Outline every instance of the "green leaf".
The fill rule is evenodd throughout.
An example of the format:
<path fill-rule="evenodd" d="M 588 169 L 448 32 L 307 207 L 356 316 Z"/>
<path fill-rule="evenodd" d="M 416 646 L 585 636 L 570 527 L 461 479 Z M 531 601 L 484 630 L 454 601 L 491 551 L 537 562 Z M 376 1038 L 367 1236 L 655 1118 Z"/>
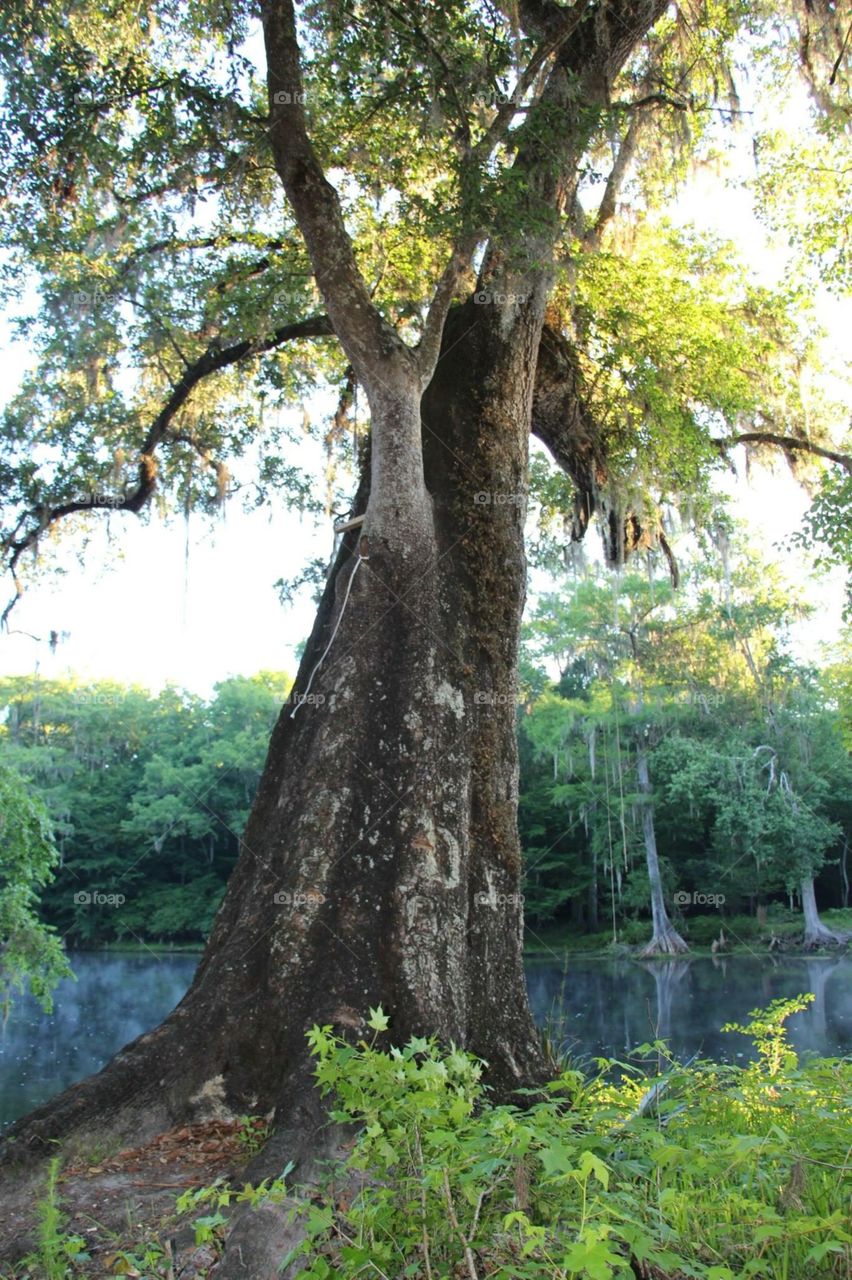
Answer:
<path fill-rule="evenodd" d="M 389 1025 L 389 1016 L 385 1014 L 380 1005 L 376 1008 L 370 1008 L 370 1015 L 367 1021 L 369 1027 L 377 1032 L 383 1032 L 387 1030 Z"/>

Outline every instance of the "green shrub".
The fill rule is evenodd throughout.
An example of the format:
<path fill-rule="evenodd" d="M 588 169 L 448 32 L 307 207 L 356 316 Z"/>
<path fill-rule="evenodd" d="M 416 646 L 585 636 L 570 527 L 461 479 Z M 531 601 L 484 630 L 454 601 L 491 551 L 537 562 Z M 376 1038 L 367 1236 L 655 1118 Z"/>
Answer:
<path fill-rule="evenodd" d="M 662 1090 L 624 1064 L 601 1060 L 592 1079 L 569 1069 L 525 1107 L 489 1104 L 479 1062 L 457 1049 L 441 1050 L 433 1040 L 413 1039 L 405 1047 L 379 1051 L 375 1038 L 388 1027 L 382 1010 L 372 1011 L 373 1044 L 350 1045 L 319 1026 L 309 1034 L 320 1090 L 334 1097 L 333 1118 L 360 1126 L 348 1166 L 359 1174 L 359 1192 L 347 1207 L 330 1193 L 302 1203 L 307 1237 L 297 1252 L 305 1277 L 470 1278 L 633 1280 L 638 1274 L 710 1280 L 814 1280 L 845 1275 L 852 1257 L 841 1172 L 847 1167 L 852 1064 L 820 1058 L 801 1067 L 784 1039 L 784 1020 L 807 999 L 775 1002 L 743 1029 L 758 1044 L 759 1060 L 744 1068 L 704 1063 L 671 1069 Z"/>

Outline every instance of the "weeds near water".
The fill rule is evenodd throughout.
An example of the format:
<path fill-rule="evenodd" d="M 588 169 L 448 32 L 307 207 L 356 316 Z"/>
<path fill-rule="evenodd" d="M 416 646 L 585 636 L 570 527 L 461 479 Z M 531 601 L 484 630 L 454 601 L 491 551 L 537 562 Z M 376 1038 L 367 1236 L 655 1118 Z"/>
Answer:
<path fill-rule="evenodd" d="M 332 1118 L 362 1126 L 348 1165 L 364 1175 L 361 1191 L 345 1209 L 331 1199 L 303 1204 L 305 1240 L 290 1258 L 304 1260 L 300 1275 L 318 1280 L 371 1274 L 424 1278 L 461 1274 L 472 1280 L 634 1280 L 641 1276 L 674 1280 L 841 1280 L 852 1261 L 852 1236 L 846 1215 L 850 1158 L 847 1122 L 852 1096 L 852 1063 L 834 1059 L 817 1059 L 800 1067 L 784 1036 L 784 1020 L 807 1002 L 802 997 L 755 1012 L 745 1032 L 755 1040 L 761 1058 L 745 1068 L 703 1062 L 674 1067 L 656 1081 L 611 1060 L 600 1060 L 594 1078 L 569 1069 L 550 1085 L 551 1099 L 526 1108 L 489 1105 L 478 1061 L 421 1038 L 384 1053 L 365 1043 L 353 1047 L 319 1026 L 309 1034 L 320 1089 L 336 1100 Z"/>
<path fill-rule="evenodd" d="M 183 1193 L 176 1211 L 194 1214 L 195 1241 L 220 1249 L 226 1238 L 230 1206 L 274 1203 L 301 1219 L 304 1241 L 281 1263 L 298 1262 L 303 1280 L 353 1279 L 367 1275 L 425 1280 L 650 1280 L 845 1280 L 852 1264 L 848 1198 L 852 1161 L 847 1118 L 852 1108 L 852 1061 L 814 1058 L 801 1066 L 785 1038 L 785 1020 L 808 1003 L 801 997 L 754 1010 L 747 1025 L 727 1028 L 754 1040 L 759 1058 L 745 1067 L 704 1062 L 682 1065 L 667 1058 L 663 1042 L 653 1044 L 663 1068 L 654 1078 L 625 1063 L 599 1058 L 592 1074 L 567 1066 L 548 1087 L 550 1098 L 530 1093 L 527 1106 L 491 1105 L 482 1081 L 482 1064 L 463 1052 L 421 1037 L 382 1053 L 373 1042 L 353 1045 L 334 1036 L 331 1027 L 314 1027 L 309 1035 L 319 1089 L 332 1101 L 330 1119 L 358 1126 L 360 1133 L 347 1163 L 356 1195 L 313 1187 L 302 1196 L 287 1184 L 292 1165 L 276 1180 L 237 1189 L 222 1181 Z M 82 1240 L 64 1236 L 56 1186 L 59 1162 L 54 1162 L 41 1212 L 39 1267 L 27 1275 L 65 1280 Z M 135 1247 L 112 1260 L 149 1277 L 170 1274 L 166 1257 Z M 377 1035 L 389 1024 L 380 1008 L 367 1021 Z"/>

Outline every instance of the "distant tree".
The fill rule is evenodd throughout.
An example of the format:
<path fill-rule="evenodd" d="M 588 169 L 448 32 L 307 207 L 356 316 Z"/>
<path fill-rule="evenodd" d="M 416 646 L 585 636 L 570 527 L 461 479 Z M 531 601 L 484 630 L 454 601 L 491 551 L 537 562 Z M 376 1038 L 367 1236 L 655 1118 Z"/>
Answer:
<path fill-rule="evenodd" d="M 668 582 L 650 582 L 637 576 L 625 576 L 608 583 L 590 580 L 580 583 L 564 602 L 557 597 L 546 597 L 540 604 L 527 631 L 540 650 L 554 656 L 554 648 L 582 656 L 599 686 L 598 706 L 587 708 L 585 732 L 589 748 L 590 772 L 594 777 L 597 735 L 618 741 L 619 807 L 623 810 L 625 802 L 623 775 L 629 776 L 629 802 L 638 814 L 644 848 L 653 925 L 652 938 L 644 950 L 644 955 L 680 953 L 688 949 L 667 912 L 654 821 L 654 796 L 649 767 L 653 714 L 647 706 L 654 678 L 647 661 L 653 647 L 655 670 L 663 665 L 657 652 L 663 625 L 650 621 L 655 613 L 671 603 L 672 588 Z M 607 797 L 605 818 L 608 832 L 612 822 L 612 803 Z"/>
<path fill-rule="evenodd" d="M 219 682 L 210 701 L 170 687 L 155 696 L 108 681 L 93 683 L 23 677 L 0 679 L 0 759 L 20 772 L 46 804 L 57 834 L 60 859 L 55 878 L 43 894 L 43 913 L 68 938 L 83 944 L 122 937 L 196 939 L 205 937 L 239 851 L 239 839 L 260 777 L 270 730 L 291 682 L 285 674 L 264 672 Z M 95 909 L 91 895 L 122 895 L 121 909 Z"/>
<path fill-rule="evenodd" d="M 631 871 L 639 827 L 649 854 L 649 878 L 677 866 L 677 888 L 725 899 L 730 907 L 795 892 L 802 896 L 806 944 L 833 940 L 817 919 L 813 883 L 833 849 L 845 856 L 850 824 L 851 766 L 843 739 L 842 680 L 825 680 L 791 661 L 784 648 L 789 621 L 801 613 L 799 601 L 770 568 L 739 549 L 732 549 L 726 565 L 700 558 L 688 564 L 683 590 L 673 594 L 668 583 L 626 576 L 617 585 L 596 579 L 576 581 L 541 599 L 526 629 L 528 661 L 581 662 L 594 681 L 572 700 L 545 691 L 530 701 L 520 719 L 521 739 L 529 744 L 521 816 L 532 875 L 528 893 L 533 908 L 549 915 L 587 888 L 600 863 L 610 880 L 613 916 L 635 901 L 635 890 L 625 899 L 621 877 Z M 527 791 L 534 800 L 535 823 L 527 826 Z"/>

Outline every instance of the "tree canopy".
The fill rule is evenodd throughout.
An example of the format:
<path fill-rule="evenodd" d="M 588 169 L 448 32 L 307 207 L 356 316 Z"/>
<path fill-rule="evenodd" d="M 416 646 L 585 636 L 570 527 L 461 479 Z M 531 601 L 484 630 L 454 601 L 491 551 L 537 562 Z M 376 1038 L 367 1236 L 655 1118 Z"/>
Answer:
<path fill-rule="evenodd" d="M 10 3 L 0 21 L 0 141 L 6 158 L 0 216 L 3 292 L 16 331 L 36 356 L 4 414 L 0 458 L 3 552 L 18 592 L 34 570 L 30 552 L 55 527 L 118 511 L 217 509 L 228 498 L 341 509 L 348 503 L 346 466 L 361 457 L 369 429 L 353 371 L 334 337 L 296 220 L 275 174 L 256 11 L 249 4 L 109 4 L 78 0 L 73 5 Z M 690 1 L 663 12 L 598 102 L 576 99 L 585 144 L 578 195 L 561 214 L 549 323 L 570 345 L 588 438 L 583 454 L 567 450 L 550 425 L 539 429 L 570 481 L 534 471 L 545 516 L 563 537 L 580 534 L 596 508 L 612 561 L 662 532 L 659 512 L 674 501 L 706 519 L 710 480 L 737 441 L 828 464 L 808 528 L 832 559 L 846 562 L 850 463 L 838 439 L 844 413 L 820 379 L 814 290 L 848 285 L 848 13 L 836 3 L 749 4 Z M 586 17 L 589 5 L 458 3 L 448 4 L 310 3 L 300 9 L 303 111 L 318 160 L 334 178 L 355 260 L 382 322 L 410 343 L 423 337 L 429 297 L 442 286 L 450 299 L 469 295 L 478 251 L 498 224 L 535 270 L 536 222 L 555 216 L 535 203 L 517 158 L 532 145 L 546 157 L 562 126 L 541 98 L 547 67 Z M 770 287 L 707 231 L 666 221 L 666 210 L 690 173 L 741 147 L 746 133 L 759 159 L 751 179 L 761 215 L 788 246 L 796 275 Z M 287 411 L 299 404 L 328 459 L 324 496 L 298 454 L 303 424 Z M 613 44 L 627 17 L 602 6 Z M 332 391 L 338 408 L 316 409 L 314 392 Z"/>

